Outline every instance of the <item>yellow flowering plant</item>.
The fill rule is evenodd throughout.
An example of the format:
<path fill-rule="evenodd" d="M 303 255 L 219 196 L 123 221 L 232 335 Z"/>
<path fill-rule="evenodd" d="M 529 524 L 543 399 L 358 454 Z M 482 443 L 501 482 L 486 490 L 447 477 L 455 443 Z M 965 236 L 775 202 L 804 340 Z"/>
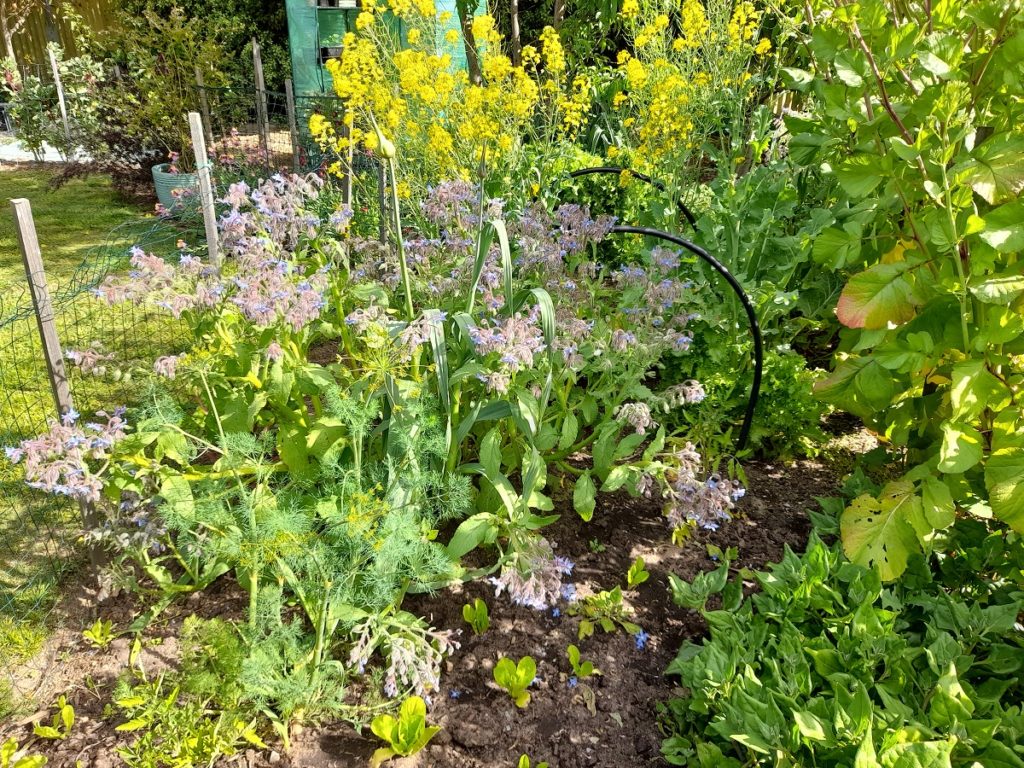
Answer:
<path fill-rule="evenodd" d="M 720 151 L 742 157 L 744 143 L 757 92 L 756 70 L 772 49 L 771 41 L 760 34 L 764 14 L 753 3 L 728 0 L 684 0 L 680 3 L 667 3 L 662 0 L 624 0 L 619 17 L 629 45 L 617 55 L 619 87 L 610 101 L 611 109 L 618 115 L 620 130 L 608 155 L 631 151 L 634 167 L 667 182 L 670 195 L 677 197 L 688 182 L 701 174 L 709 159 L 721 166 Z"/>
<path fill-rule="evenodd" d="M 446 29 L 446 14 L 438 14 L 430 0 L 389 0 L 388 4 L 365 2 L 355 30 L 345 36 L 341 56 L 327 63 L 336 93 L 345 102 L 343 126 L 335 125 L 319 114 L 310 119 L 310 131 L 324 149 L 337 158 L 331 169 L 340 173 L 350 169 L 356 147 L 379 153 L 381 135 L 394 144 L 400 162 L 393 163 L 398 198 L 422 199 L 429 187 L 447 179 L 476 180 L 482 172 L 507 182 L 524 176 L 525 167 L 536 162 L 535 151 L 528 160 L 522 150 L 527 143 L 550 147 L 574 138 L 587 123 L 593 86 L 588 75 L 570 76 L 558 32 L 548 26 L 542 33 L 537 46 L 523 46 L 518 67 L 502 50 L 503 39 L 492 16 L 484 14 L 473 18 L 470 31 L 481 76 L 478 82 L 456 63 L 466 41 L 460 29 Z"/>

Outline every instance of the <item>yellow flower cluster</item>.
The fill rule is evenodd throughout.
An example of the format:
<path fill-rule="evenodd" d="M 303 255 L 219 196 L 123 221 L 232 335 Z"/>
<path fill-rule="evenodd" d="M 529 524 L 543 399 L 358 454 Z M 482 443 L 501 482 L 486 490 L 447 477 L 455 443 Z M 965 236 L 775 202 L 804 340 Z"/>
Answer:
<path fill-rule="evenodd" d="M 642 61 L 633 57 L 627 51 L 621 51 L 618 55 L 618 61 L 620 69 L 625 75 L 628 84 L 631 89 L 636 90 L 643 88 L 648 79 L 648 73 Z"/>
<path fill-rule="evenodd" d="M 640 9 L 638 0 L 624 0 L 620 11 L 620 15 L 627 20 L 636 18 L 640 14 Z"/>
<path fill-rule="evenodd" d="M 558 33 L 552 26 L 546 26 L 543 30 L 540 38 L 542 45 L 542 53 L 545 70 L 551 77 L 556 77 L 565 71 L 566 65 L 564 50 Z"/>
<path fill-rule="evenodd" d="M 663 41 L 664 37 L 663 32 L 668 29 L 670 22 L 669 18 L 667 14 L 662 13 L 655 16 L 652 22 L 644 26 L 634 38 L 634 45 L 638 48 L 644 48 L 653 44 Z"/>
<path fill-rule="evenodd" d="M 744 43 L 751 41 L 757 30 L 760 18 L 760 12 L 756 10 L 752 2 L 741 2 L 736 5 L 727 28 L 730 45 L 730 49 L 736 50 Z"/>
<path fill-rule="evenodd" d="M 687 146 L 689 137 L 694 127 L 688 106 L 690 101 L 687 82 L 680 74 L 672 73 L 663 79 L 654 90 L 639 132 L 640 144 L 638 152 L 649 163 L 656 164 L 665 157 Z"/>
<path fill-rule="evenodd" d="M 673 41 L 673 49 L 678 52 L 686 48 L 695 49 L 701 46 L 709 30 L 710 26 L 704 7 L 699 0 L 683 0 L 680 11 L 680 24 L 682 36 Z"/>
<path fill-rule="evenodd" d="M 578 75 L 573 81 L 571 94 L 559 96 L 558 107 L 562 119 L 559 128 L 562 135 L 568 138 L 575 138 L 586 124 L 589 114 L 592 84 L 590 78 L 584 75 Z"/>

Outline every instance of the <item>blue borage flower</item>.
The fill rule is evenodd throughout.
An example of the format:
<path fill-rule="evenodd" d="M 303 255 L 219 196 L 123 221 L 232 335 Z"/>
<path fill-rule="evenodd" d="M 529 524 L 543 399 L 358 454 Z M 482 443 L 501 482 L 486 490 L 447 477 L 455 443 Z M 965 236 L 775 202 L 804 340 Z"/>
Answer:
<path fill-rule="evenodd" d="M 635 646 L 638 650 L 644 650 L 649 642 L 650 637 L 648 633 L 641 629 L 634 634 Z"/>

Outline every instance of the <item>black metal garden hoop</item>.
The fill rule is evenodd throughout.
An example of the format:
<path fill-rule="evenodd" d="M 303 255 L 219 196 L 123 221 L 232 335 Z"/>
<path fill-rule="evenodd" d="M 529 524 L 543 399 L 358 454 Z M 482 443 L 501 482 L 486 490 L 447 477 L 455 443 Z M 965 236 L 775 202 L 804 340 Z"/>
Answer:
<path fill-rule="evenodd" d="M 601 174 L 613 174 L 618 175 L 626 171 L 632 177 L 644 182 L 661 191 L 665 190 L 664 183 L 645 174 L 620 167 L 603 166 L 599 167 L 590 167 L 573 171 L 568 174 L 569 178 L 578 178 L 583 176 Z M 691 228 L 696 228 L 696 218 L 690 209 L 680 200 L 677 205 L 680 211 L 687 220 Z"/>
<path fill-rule="evenodd" d="M 755 310 L 752 303 L 739 282 L 725 266 L 704 249 L 681 237 L 657 229 L 627 225 L 614 225 L 609 233 L 637 234 L 667 241 L 692 253 L 710 266 L 724 278 L 740 301 L 746 314 L 753 343 L 754 376 L 743 421 L 736 445 L 737 454 L 743 450 L 747 444 L 759 395 L 763 370 L 763 341 Z M 616 167 L 592 167 L 574 171 L 568 174 L 570 178 L 596 174 L 619 174 L 625 171 L 660 190 L 664 190 L 664 184 L 643 174 Z M 695 226 L 696 220 L 691 211 L 680 201 L 680 210 L 691 226 Z"/>

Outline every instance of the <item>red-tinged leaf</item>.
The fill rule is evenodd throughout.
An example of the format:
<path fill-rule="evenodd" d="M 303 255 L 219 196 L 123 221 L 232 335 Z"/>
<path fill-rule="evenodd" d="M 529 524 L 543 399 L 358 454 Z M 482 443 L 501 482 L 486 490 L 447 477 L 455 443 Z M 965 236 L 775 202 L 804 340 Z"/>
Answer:
<path fill-rule="evenodd" d="M 917 301 L 906 275 L 909 265 L 904 263 L 878 264 L 851 278 L 841 294 L 836 310 L 838 319 L 845 325 L 852 328 L 879 329 L 905 323 L 913 318 Z"/>

